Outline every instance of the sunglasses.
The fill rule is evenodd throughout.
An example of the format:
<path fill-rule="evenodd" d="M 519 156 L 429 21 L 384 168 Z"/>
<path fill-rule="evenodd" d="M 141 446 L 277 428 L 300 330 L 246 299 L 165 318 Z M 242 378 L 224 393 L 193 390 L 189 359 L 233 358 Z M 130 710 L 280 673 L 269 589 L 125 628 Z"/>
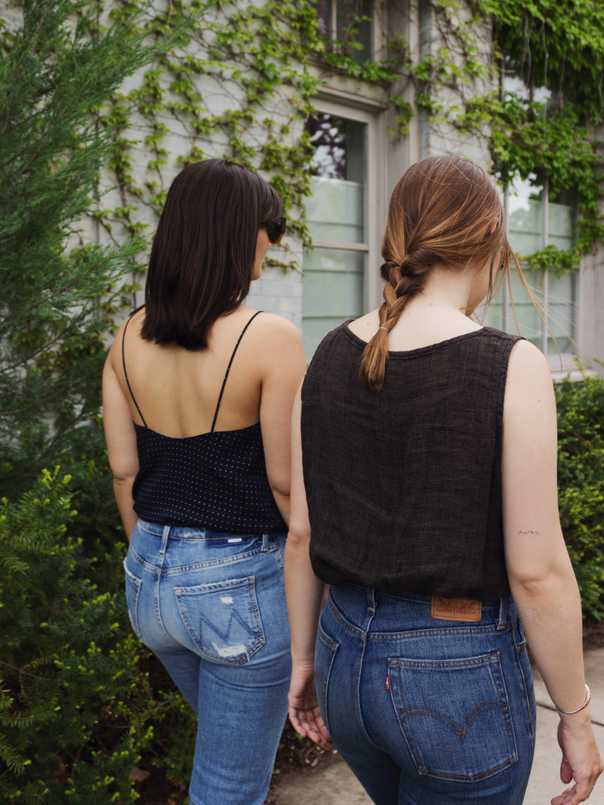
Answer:
<path fill-rule="evenodd" d="M 285 232 L 286 228 L 286 217 L 281 217 L 279 218 L 261 223 L 261 228 L 265 228 L 270 242 L 273 244 L 279 243 Z"/>

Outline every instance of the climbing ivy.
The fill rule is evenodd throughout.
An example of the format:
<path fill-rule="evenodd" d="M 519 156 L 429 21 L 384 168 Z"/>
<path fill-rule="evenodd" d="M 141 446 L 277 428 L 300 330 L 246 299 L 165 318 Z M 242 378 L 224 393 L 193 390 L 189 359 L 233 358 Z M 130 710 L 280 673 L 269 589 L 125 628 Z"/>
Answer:
<path fill-rule="evenodd" d="M 114 147 L 111 167 L 117 181 L 121 204 L 101 210 L 102 225 L 113 238 L 125 228 L 130 234 L 145 232 L 161 209 L 172 174 L 170 147 L 179 146 L 176 166 L 217 154 L 269 174 L 290 215 L 290 231 L 305 242 L 309 240 L 303 217 L 303 202 L 310 189 L 308 165 L 312 151 L 302 123 L 312 111 L 311 101 L 319 83 L 309 70 L 309 54 L 322 53 L 323 43 L 318 35 L 314 5 L 310 2 L 270 0 L 259 6 L 243 0 L 189 0 L 175 0 L 161 10 L 151 11 L 140 28 L 141 38 L 161 38 L 186 19 L 187 33 L 175 48 L 162 55 L 142 74 L 139 85 L 117 94 L 109 108 L 100 111 L 100 123 L 112 132 Z M 125 20 L 141 11 L 137 0 L 115 0 L 111 16 Z M 285 268 L 296 263 L 287 254 L 284 260 L 272 262 Z M 145 154 L 141 173 L 138 156 Z M 294 130 L 302 132 L 298 137 L 292 136 Z"/>
<path fill-rule="evenodd" d="M 244 0 L 172 0 L 160 8 L 143 0 L 94 0 L 99 6 L 109 6 L 112 19 L 135 20 L 142 38 L 159 41 L 179 30 L 178 41 L 168 52 L 161 52 L 135 85 L 115 95 L 110 105 L 99 111 L 99 123 L 110 133 L 114 145 L 111 167 L 119 193 L 119 203 L 101 207 L 97 217 L 107 233 L 118 242 L 124 233 L 148 235 L 161 208 L 175 165 L 220 154 L 268 174 L 284 200 L 292 234 L 309 246 L 310 238 L 304 217 L 304 198 L 309 194 L 312 150 L 304 125 L 326 70 L 384 88 L 394 119 L 391 137 L 405 136 L 412 116 L 422 110 L 436 127 L 442 123 L 468 135 L 488 138 L 495 174 L 505 187 L 517 177 L 541 182 L 547 176 L 550 195 L 572 192 L 578 213 L 574 248 L 565 252 L 551 245 L 528 258 L 529 267 L 562 273 L 576 269 L 580 259 L 604 234 L 600 213 L 597 142 L 592 133 L 604 117 L 604 8 L 598 0 L 471 0 L 431 0 L 429 4 L 436 41 L 418 60 L 400 35 L 390 37 L 378 58 L 361 59 L 353 38 L 364 17 L 353 17 L 344 42 L 327 41 L 319 32 L 316 0 L 266 0 L 260 5 Z M 528 97 L 508 91 L 502 77 L 511 74 L 524 79 Z M 271 264 L 296 269 L 295 254 L 286 250 Z M 548 103 L 535 100 L 535 90 L 543 86 L 551 91 Z M 140 13 L 144 6 L 147 12 L 141 24 Z"/>
<path fill-rule="evenodd" d="M 498 96 L 485 103 L 491 130 L 491 151 L 498 176 L 505 185 L 516 176 L 527 178 L 532 174 L 540 180 L 547 178 L 551 197 L 565 190 L 575 195 L 577 211 L 575 247 L 565 251 L 549 245 L 526 260 L 530 268 L 549 268 L 553 273 L 560 274 L 577 268 L 582 254 L 589 252 L 604 235 L 600 206 L 601 195 L 599 142 L 594 133 L 604 121 L 604 7 L 599 0 L 567 0 L 563 4 L 553 0 L 479 0 L 480 10 L 492 20 L 494 37 L 494 59 L 500 76 L 511 73 L 523 79 L 529 97 L 519 98 L 501 88 Z M 538 88 L 548 89 L 550 97 L 546 103 L 535 101 Z"/>

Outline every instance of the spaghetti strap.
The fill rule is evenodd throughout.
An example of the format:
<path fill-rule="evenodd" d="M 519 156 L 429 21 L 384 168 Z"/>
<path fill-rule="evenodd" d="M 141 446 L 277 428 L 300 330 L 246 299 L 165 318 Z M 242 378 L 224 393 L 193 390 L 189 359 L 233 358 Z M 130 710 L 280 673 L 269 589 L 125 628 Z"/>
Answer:
<path fill-rule="evenodd" d="M 214 415 L 211 428 L 211 432 L 214 432 L 215 424 L 217 419 L 222 398 L 233 360 L 244 334 L 251 323 L 256 316 L 263 311 L 259 310 L 250 318 L 244 327 L 236 343 L 226 370 L 219 396 Z"/>
<path fill-rule="evenodd" d="M 143 423 L 146 429 L 148 427 L 145 419 L 135 397 L 127 374 L 125 356 L 125 337 L 128 326 L 132 317 L 140 308 L 137 308 L 128 318 L 124 327 L 122 338 L 122 360 L 124 375 L 129 392 L 136 408 Z"/>

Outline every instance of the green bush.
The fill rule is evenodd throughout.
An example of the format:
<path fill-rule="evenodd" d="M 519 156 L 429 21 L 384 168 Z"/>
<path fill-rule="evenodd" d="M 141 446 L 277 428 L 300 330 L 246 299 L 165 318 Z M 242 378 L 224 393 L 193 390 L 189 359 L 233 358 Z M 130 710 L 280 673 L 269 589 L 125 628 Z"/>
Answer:
<path fill-rule="evenodd" d="M 126 625 L 122 596 L 102 591 L 88 578 L 88 563 L 81 551 L 81 540 L 68 535 L 69 525 L 74 516 L 68 477 L 45 471 L 35 486 L 13 505 L 3 498 L 0 514 L 0 630 L 3 636 L 0 697 L 0 756 L 7 769 L 0 777 L 0 800 L 91 803 L 129 800 L 132 784 L 128 775 L 153 735 L 148 723 L 153 697 L 147 679 L 138 670 L 139 647 Z"/>
<path fill-rule="evenodd" d="M 565 539 L 581 591 L 584 616 L 596 620 L 604 619 L 604 379 L 589 377 L 580 382 L 564 381 L 556 385 L 558 416 L 558 475 L 560 518 Z"/>

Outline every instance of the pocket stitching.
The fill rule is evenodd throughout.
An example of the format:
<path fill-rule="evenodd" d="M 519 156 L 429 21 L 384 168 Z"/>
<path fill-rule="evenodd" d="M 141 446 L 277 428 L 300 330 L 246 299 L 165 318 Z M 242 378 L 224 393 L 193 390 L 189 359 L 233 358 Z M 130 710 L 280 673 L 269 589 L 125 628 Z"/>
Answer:
<path fill-rule="evenodd" d="M 127 566 L 127 560 L 125 556 L 122 563 L 125 573 L 126 583 L 127 585 L 129 581 L 133 583 L 134 591 L 134 600 L 130 608 L 128 605 L 126 596 L 127 610 L 133 631 L 139 640 L 141 639 L 141 635 L 138 616 L 139 601 L 141 588 L 142 580 L 130 571 Z"/>
<path fill-rule="evenodd" d="M 212 568 L 227 566 L 233 564 L 252 558 L 263 552 L 261 546 L 229 556 L 225 558 L 209 560 L 204 562 L 196 562 L 185 565 L 179 565 L 167 568 L 164 571 L 167 576 L 181 575 L 185 573 Z M 273 552 L 276 548 L 271 548 L 263 553 Z"/>
<path fill-rule="evenodd" d="M 331 652 L 329 663 L 321 688 L 320 710 L 322 711 L 323 719 L 330 734 L 331 734 L 331 728 L 329 723 L 328 710 L 328 690 L 334 663 L 339 647 L 339 643 L 331 638 L 323 631 L 319 624 L 317 635 L 327 650 Z"/>
<path fill-rule="evenodd" d="M 178 611 L 182 622 L 200 657 L 216 664 L 242 665 L 248 662 L 266 643 L 266 636 L 260 615 L 255 586 L 255 576 L 247 577 L 184 587 L 178 586 L 173 588 Z M 208 654 L 203 648 L 195 633 L 187 611 L 182 602 L 182 598 L 225 590 L 231 590 L 240 587 L 247 587 L 250 605 L 251 625 L 254 631 L 254 639 L 243 653 L 234 658 L 216 656 Z"/>
<path fill-rule="evenodd" d="M 438 660 L 392 657 L 388 658 L 389 669 L 407 667 L 420 669 L 425 668 L 471 668 L 486 667 L 499 703 L 503 705 L 500 711 L 509 739 L 511 751 L 500 763 L 480 773 L 468 775 L 461 775 L 430 770 L 419 762 L 412 748 L 410 740 L 399 713 L 399 708 L 395 700 L 394 684 L 390 686 L 390 698 L 400 731 L 406 743 L 418 774 L 429 777 L 457 782 L 475 782 L 492 776 L 510 766 L 518 760 L 518 754 L 514 728 L 510 715 L 509 700 L 505 683 L 499 649 L 489 653 L 469 658 L 454 658 Z M 498 668 L 501 685 L 495 680 L 492 668 L 496 664 Z"/>
<path fill-rule="evenodd" d="M 527 663 L 530 663 L 525 648 L 524 653 L 518 653 L 516 656 L 517 665 L 521 676 L 524 694 L 523 697 L 525 704 L 528 717 L 528 732 L 531 740 L 535 740 L 535 732 L 533 724 L 532 705 L 531 696 L 529 690 L 529 685 L 524 672 L 523 663 L 523 656 L 527 657 Z M 526 640 L 523 645 L 526 646 Z M 533 690 L 533 697 L 534 695 L 534 688 Z"/>
<path fill-rule="evenodd" d="M 335 651 L 339 647 L 339 643 L 328 635 L 321 626 L 319 621 L 317 632 L 318 637 L 324 644 L 329 650 Z"/>

